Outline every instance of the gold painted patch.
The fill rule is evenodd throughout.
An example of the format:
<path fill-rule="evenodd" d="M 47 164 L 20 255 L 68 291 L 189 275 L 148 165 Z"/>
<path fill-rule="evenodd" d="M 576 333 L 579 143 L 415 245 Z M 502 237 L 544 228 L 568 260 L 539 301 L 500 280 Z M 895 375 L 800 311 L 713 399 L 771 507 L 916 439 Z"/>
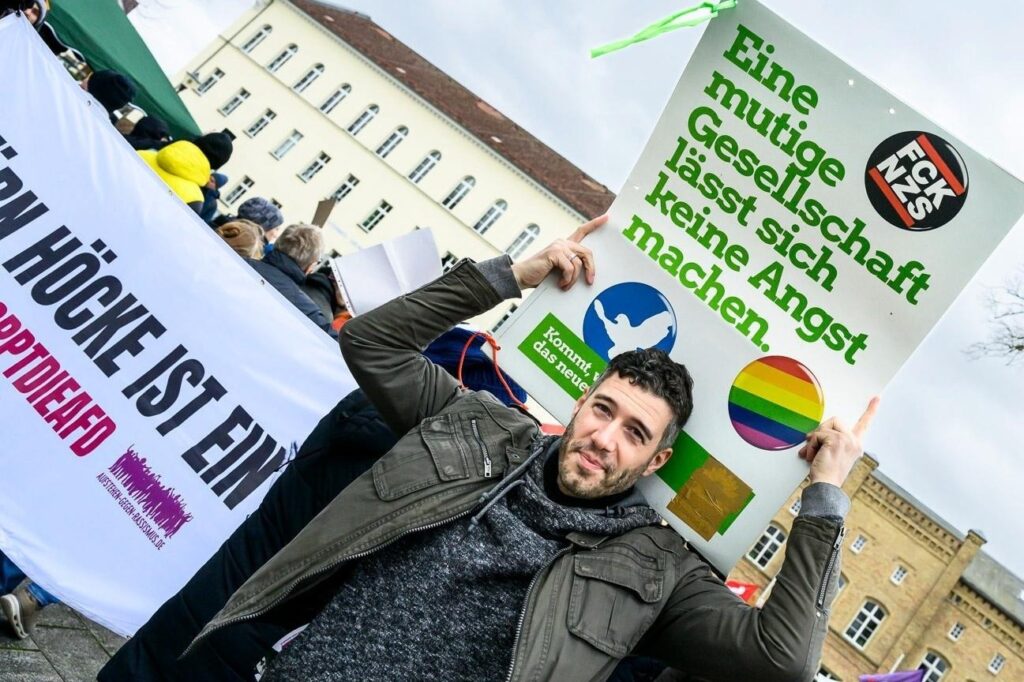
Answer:
<path fill-rule="evenodd" d="M 697 532 L 704 540 L 710 540 L 729 516 L 739 512 L 743 509 L 752 492 L 751 488 L 714 457 L 708 456 L 706 462 L 696 470 L 667 506 L 669 510 Z"/>

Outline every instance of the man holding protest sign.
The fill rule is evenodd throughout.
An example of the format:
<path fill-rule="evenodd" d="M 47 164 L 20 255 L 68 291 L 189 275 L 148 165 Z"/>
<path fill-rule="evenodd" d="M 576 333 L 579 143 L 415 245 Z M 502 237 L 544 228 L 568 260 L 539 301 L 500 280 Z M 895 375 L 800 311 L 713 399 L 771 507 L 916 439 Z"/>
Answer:
<path fill-rule="evenodd" d="M 578 401 L 564 438 L 543 436 L 534 420 L 484 394 L 461 390 L 457 382 L 419 354 L 421 349 L 453 323 L 478 314 L 555 273 L 563 290 L 596 277 L 594 255 L 579 241 L 606 221 L 600 217 L 516 266 L 504 257 L 476 265 L 464 262 L 436 281 L 349 322 L 340 338 L 349 367 L 393 430 L 407 435 L 367 473 L 348 487 L 301 534 L 255 574 L 201 633 L 197 641 L 227 641 L 237 622 L 284 621 L 301 612 L 321 612 L 270 666 L 264 680 L 391 679 L 496 679 L 506 670 L 508 679 L 602 680 L 631 652 L 655 657 L 698 677 L 719 680 L 808 680 L 815 674 L 837 578 L 842 522 L 850 502 L 839 488 L 861 450 L 860 442 L 876 407 L 875 401 L 851 430 L 832 418 L 810 433 L 801 455 L 811 463 L 811 484 L 806 488 L 776 589 L 761 610 L 742 604 L 632 487 L 664 464 L 692 406 L 689 374 L 660 351 L 629 351 L 616 357 L 603 377 Z"/>

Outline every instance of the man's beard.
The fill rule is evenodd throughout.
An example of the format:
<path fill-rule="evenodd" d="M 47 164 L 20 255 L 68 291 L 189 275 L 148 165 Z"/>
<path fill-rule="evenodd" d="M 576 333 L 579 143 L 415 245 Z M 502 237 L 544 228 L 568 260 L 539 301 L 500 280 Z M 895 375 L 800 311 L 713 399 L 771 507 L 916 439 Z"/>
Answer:
<path fill-rule="evenodd" d="M 631 488 L 642 475 L 650 461 L 634 469 L 623 469 L 608 471 L 611 464 L 609 456 L 602 450 L 596 447 L 590 439 L 574 440 L 574 424 L 571 422 L 564 433 L 558 455 L 558 484 L 563 493 L 582 499 L 595 499 L 615 495 Z M 592 471 L 588 477 L 581 473 L 575 458 L 570 459 L 570 455 L 585 449 L 588 455 L 605 466 L 604 471 Z"/>

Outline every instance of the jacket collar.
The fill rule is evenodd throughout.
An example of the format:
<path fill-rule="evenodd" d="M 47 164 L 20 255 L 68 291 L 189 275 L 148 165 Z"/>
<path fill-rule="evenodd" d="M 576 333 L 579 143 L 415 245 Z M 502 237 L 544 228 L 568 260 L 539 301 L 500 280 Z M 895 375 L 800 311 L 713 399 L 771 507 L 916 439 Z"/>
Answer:
<path fill-rule="evenodd" d="M 278 249 L 273 249 L 263 257 L 263 261 L 269 265 L 281 271 L 296 283 L 300 285 L 305 282 L 306 275 L 296 262 L 289 256 L 285 254 Z"/>

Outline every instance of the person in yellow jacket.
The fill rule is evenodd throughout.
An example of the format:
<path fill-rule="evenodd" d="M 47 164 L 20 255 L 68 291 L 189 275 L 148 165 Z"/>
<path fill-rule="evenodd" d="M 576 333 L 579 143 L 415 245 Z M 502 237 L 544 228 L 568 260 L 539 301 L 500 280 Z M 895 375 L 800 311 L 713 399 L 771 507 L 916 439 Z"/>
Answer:
<path fill-rule="evenodd" d="M 143 159 L 181 200 L 187 204 L 198 214 L 202 208 L 203 198 L 202 188 L 210 181 L 211 171 L 211 163 L 197 145 L 187 141 L 178 141 L 170 144 L 159 150 L 146 150 L 137 152 Z"/>

